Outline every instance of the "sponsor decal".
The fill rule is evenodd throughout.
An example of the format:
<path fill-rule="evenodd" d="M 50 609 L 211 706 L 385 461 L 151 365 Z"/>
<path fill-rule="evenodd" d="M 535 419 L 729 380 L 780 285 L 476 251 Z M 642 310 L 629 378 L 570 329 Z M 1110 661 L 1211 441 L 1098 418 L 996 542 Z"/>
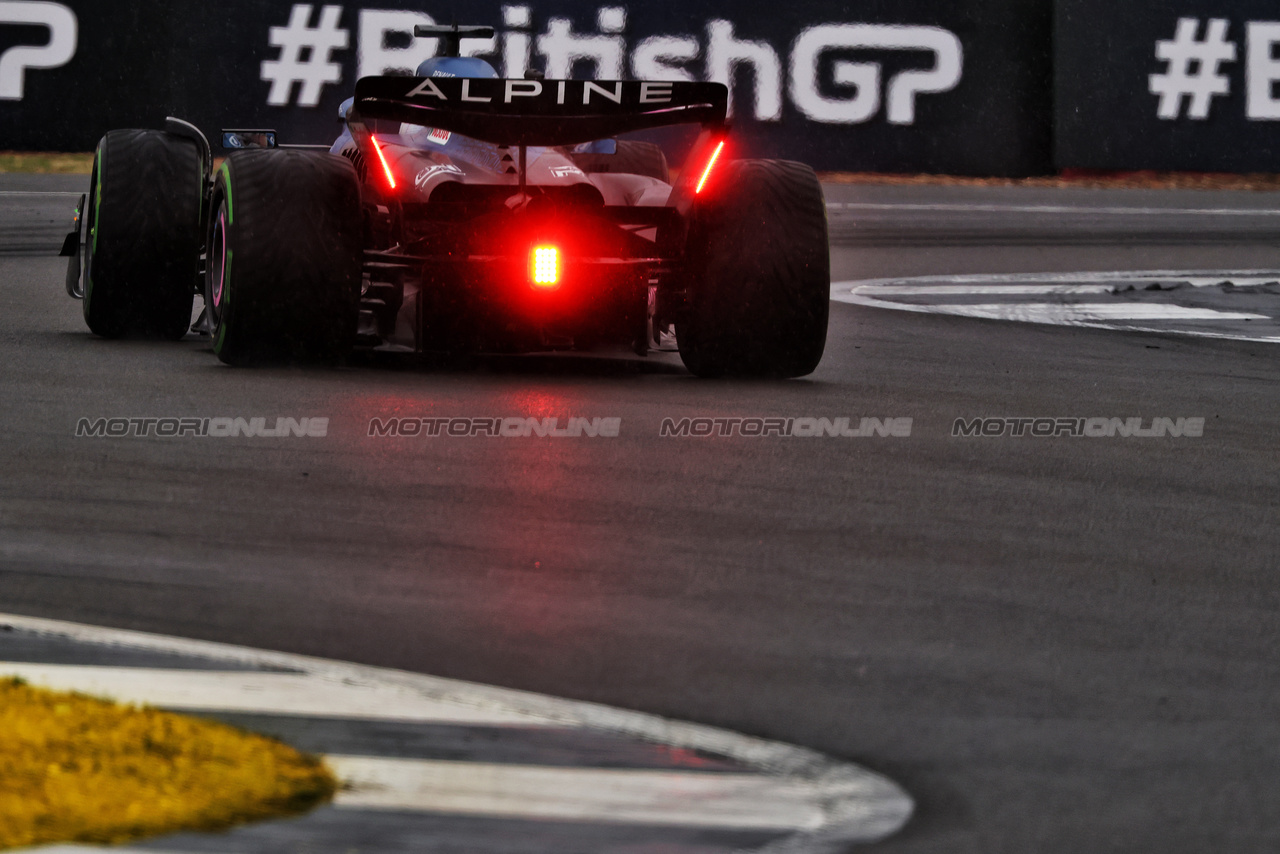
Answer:
<path fill-rule="evenodd" d="M 659 436 L 670 438 L 749 437 L 829 438 L 911 437 L 913 418 L 865 418 L 855 419 L 847 417 L 686 417 L 678 419 L 667 417 L 660 423 Z"/>
<path fill-rule="evenodd" d="M 48 41 L 40 46 L 20 45 L 11 47 L 0 54 L 0 100 L 21 101 L 25 95 L 26 71 L 32 70 L 54 69 L 67 65 L 77 55 L 79 20 L 71 8 L 63 4 L 44 0 L 0 0 L 0 25 L 40 26 L 48 30 Z"/>
<path fill-rule="evenodd" d="M 855 125 L 883 118 L 890 126 L 914 125 L 918 99 L 951 93 L 962 82 L 965 49 L 954 32 L 935 26 L 863 23 L 854 21 L 816 21 L 781 48 L 772 41 L 743 38 L 734 21 L 712 17 L 695 30 L 629 38 L 627 5 L 598 6 L 594 30 L 577 30 L 569 18 L 553 15 L 536 28 L 532 5 L 503 5 L 503 24 L 492 39 L 464 39 L 462 55 L 486 58 L 506 82 L 501 92 L 475 94 L 466 82 L 460 101 L 475 103 L 512 102 L 555 94 L 557 104 L 629 103 L 659 105 L 672 101 L 671 81 L 721 82 L 730 88 L 730 114 L 743 111 L 758 121 L 780 122 L 786 100 L 807 119 L 825 124 Z M 339 26 L 342 6 L 324 6 L 313 27 L 313 5 L 294 3 L 287 27 L 271 27 L 270 44 L 280 50 L 279 59 L 262 63 L 262 79 L 272 83 L 268 104 L 289 105 L 295 83 L 299 85 L 298 106 L 315 107 L 323 86 L 342 83 L 341 65 L 331 60 L 334 52 L 348 47 L 350 30 Z M 357 16 L 357 77 L 409 74 L 438 51 L 437 39 L 413 39 L 414 26 L 438 23 L 430 14 L 410 10 L 360 9 Z M 451 100 L 429 77 L 408 90 L 407 97 Z M 908 67 L 886 73 L 881 57 L 909 56 Z M 627 80 L 649 81 L 625 95 L 620 85 L 592 82 Z M 546 82 L 523 78 L 537 64 L 545 68 Z M 437 70 L 434 77 L 453 76 Z"/>
<path fill-rule="evenodd" d="M 560 418 L 504 417 L 459 417 L 401 418 L 371 418 L 367 435 L 376 438 L 399 437 L 457 438 L 472 437 L 501 438 L 617 438 L 620 434 L 622 419 L 617 417 L 597 418 L 571 417 L 564 420 L 564 427 Z"/>
<path fill-rule="evenodd" d="M 1173 437 L 1201 438 L 1204 434 L 1205 417 L 1154 418 L 1145 420 L 1138 417 L 1119 418 L 1113 417 L 1023 417 L 1019 418 L 997 417 L 979 417 L 971 419 L 957 418 L 952 425 L 951 437 L 1032 437 L 1143 438 Z"/>
<path fill-rule="evenodd" d="M 1233 22 L 1224 18 L 1212 18 L 1203 24 L 1200 18 L 1182 17 L 1177 20 L 1174 38 L 1156 41 L 1155 57 L 1165 65 L 1164 71 L 1149 75 L 1149 92 L 1158 98 L 1156 109 L 1160 120 L 1174 121 L 1184 117 L 1196 121 L 1209 120 L 1213 99 L 1231 96 L 1231 79 L 1223 68 L 1239 60 L 1238 42 L 1230 38 Z M 1245 114 L 1250 121 L 1280 121 L 1280 21 L 1250 21 L 1245 23 Z"/>
<path fill-rule="evenodd" d="M 313 6 L 309 4 L 294 4 L 286 27 L 270 27 L 268 42 L 271 47 L 279 49 L 278 58 L 261 62 L 261 80 L 271 84 L 266 103 L 272 106 L 291 106 L 296 87 L 298 107 L 314 107 L 318 106 L 325 85 L 342 83 L 342 65 L 332 59 L 334 52 L 349 46 L 349 31 L 339 26 L 342 6 L 326 5 L 321 9 L 315 27 L 311 26 Z"/>
<path fill-rule="evenodd" d="M 79 418 L 75 432 L 76 437 L 105 438 L 142 437 L 275 438 L 325 438 L 328 434 L 329 419 L 325 417 L 304 417 L 300 418 L 280 417 L 270 420 L 264 417 L 122 417 L 110 418 L 100 417 L 95 419 Z"/>
<path fill-rule="evenodd" d="M 444 129 L 433 128 L 427 136 L 429 142 L 440 145 L 447 145 L 452 137 L 452 133 Z"/>
<path fill-rule="evenodd" d="M 415 185 L 419 190 L 426 186 L 436 175 L 445 174 L 455 174 L 460 175 L 464 174 L 463 170 L 451 164 L 433 164 L 432 166 L 428 166 L 418 173 L 415 179 Z"/>

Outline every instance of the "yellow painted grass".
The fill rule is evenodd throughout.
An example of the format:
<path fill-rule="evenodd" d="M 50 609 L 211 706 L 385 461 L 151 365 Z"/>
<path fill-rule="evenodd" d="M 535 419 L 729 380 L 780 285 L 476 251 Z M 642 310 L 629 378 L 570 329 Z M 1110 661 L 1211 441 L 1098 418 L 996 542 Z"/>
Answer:
<path fill-rule="evenodd" d="M 277 741 L 218 723 L 147 708 L 123 706 L 77 694 L 37 689 L 15 679 L 0 679 L 0 849 L 55 842 L 117 843 L 179 830 L 216 830 L 249 821 L 301 813 L 333 797 L 336 781 L 321 760 L 301 753 Z"/>
<path fill-rule="evenodd" d="M 11 152 L 0 152 L 0 173 L 76 174 L 91 175 L 94 157 L 94 153 L 45 153 Z"/>

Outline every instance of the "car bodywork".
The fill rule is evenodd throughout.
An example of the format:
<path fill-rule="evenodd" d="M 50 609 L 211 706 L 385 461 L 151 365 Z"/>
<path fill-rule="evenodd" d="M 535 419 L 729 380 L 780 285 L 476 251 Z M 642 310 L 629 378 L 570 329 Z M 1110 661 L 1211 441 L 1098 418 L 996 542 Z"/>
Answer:
<path fill-rule="evenodd" d="M 617 81 L 558 81 L 431 77 L 371 77 L 359 81 L 353 103 L 345 112 L 346 131 L 331 150 L 355 162 L 365 187 L 368 232 L 365 269 L 367 284 L 361 323 L 361 340 L 420 350 L 449 345 L 525 349 L 592 346 L 607 341 L 624 341 L 641 352 L 660 343 L 664 306 L 679 298 L 678 265 L 697 182 L 725 138 L 727 90 L 720 84 Z M 701 133 L 675 186 L 648 175 L 586 172 L 575 159 L 576 154 L 611 150 L 612 136 L 687 122 L 701 126 Z M 555 253 L 555 282 L 532 282 L 532 267 L 538 250 Z M 375 126 L 390 122 L 393 133 L 378 133 Z"/>
<path fill-rule="evenodd" d="M 159 130 L 110 130 L 100 143 L 87 207 L 82 199 L 68 243 L 67 292 L 83 301 L 87 325 L 103 338 L 142 335 L 178 339 L 188 332 L 193 295 L 202 294 L 206 308 L 191 330 L 213 336 L 215 355 L 228 364 L 247 365 L 280 359 L 340 362 L 354 346 L 416 352 L 520 352 L 567 349 L 678 349 L 685 365 L 698 376 L 802 376 L 816 369 L 825 345 L 829 307 L 829 252 L 825 201 L 815 171 L 793 161 L 736 159 L 729 143 L 727 86 L 705 82 L 502 79 L 484 61 L 459 56 L 458 43 L 490 28 L 417 27 L 416 36 L 441 38 L 445 53 L 422 64 L 416 76 L 366 76 L 340 111 L 345 130 L 331 146 L 284 145 L 273 130 L 223 131 L 223 147 L 233 151 L 215 172 L 211 146 L 197 127 L 172 118 Z M 687 157 L 673 179 L 663 150 L 652 140 L 626 136 L 665 133 L 686 125 Z"/>

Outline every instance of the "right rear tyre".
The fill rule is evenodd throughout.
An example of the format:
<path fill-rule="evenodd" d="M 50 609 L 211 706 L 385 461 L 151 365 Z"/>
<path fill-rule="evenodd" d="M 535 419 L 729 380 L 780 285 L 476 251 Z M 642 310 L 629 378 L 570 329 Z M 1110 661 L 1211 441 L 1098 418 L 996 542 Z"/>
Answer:
<path fill-rule="evenodd" d="M 795 377 L 811 374 L 821 360 L 826 341 L 830 293 L 830 266 L 826 209 L 821 187 L 814 171 L 804 164 L 774 160 L 743 160 L 726 162 L 694 209 L 686 252 L 685 284 L 688 302 L 675 328 L 682 361 L 696 376 Z"/>
<path fill-rule="evenodd" d="M 291 360 L 331 363 L 341 360 L 350 350 L 356 334 L 362 273 L 363 236 L 360 183 L 351 162 L 337 155 L 307 151 L 268 149 L 232 152 L 217 175 L 209 231 L 205 299 L 211 320 L 214 352 L 223 363 L 240 366 Z"/>

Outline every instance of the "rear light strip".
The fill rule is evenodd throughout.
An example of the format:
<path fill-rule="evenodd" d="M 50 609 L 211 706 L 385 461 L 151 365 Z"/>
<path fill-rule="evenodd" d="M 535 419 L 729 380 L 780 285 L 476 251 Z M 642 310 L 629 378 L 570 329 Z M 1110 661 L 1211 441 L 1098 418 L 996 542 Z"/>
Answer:
<path fill-rule="evenodd" d="M 382 166 L 389 185 L 392 190 L 396 190 L 396 182 L 393 174 L 377 140 L 376 136 L 371 134 L 370 137 L 375 152 Z"/>
<path fill-rule="evenodd" d="M 722 153 L 726 143 L 726 140 L 721 140 L 710 157 L 700 179 L 697 184 L 695 190 L 695 194 L 700 194 L 703 190 L 716 164 Z"/>

